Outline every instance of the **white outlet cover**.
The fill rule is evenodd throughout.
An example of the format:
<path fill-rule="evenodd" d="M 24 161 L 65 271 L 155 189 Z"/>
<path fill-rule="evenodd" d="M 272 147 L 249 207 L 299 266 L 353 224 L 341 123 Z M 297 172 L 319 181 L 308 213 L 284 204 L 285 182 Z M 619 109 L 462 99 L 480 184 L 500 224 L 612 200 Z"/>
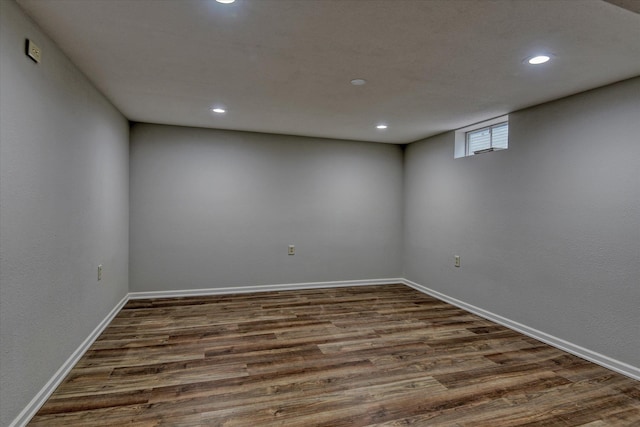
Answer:
<path fill-rule="evenodd" d="M 40 63 L 41 59 L 42 52 L 40 48 L 32 41 L 31 40 L 27 40 L 27 55 L 33 60 L 37 63 Z"/>

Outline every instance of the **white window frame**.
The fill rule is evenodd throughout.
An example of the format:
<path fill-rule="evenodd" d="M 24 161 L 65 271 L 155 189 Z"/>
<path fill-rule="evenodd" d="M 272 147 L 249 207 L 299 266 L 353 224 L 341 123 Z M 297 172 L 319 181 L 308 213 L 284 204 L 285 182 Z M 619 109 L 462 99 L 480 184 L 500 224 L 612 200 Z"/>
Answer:
<path fill-rule="evenodd" d="M 466 156 L 469 156 L 497 150 L 506 149 L 508 146 L 508 136 L 507 139 L 507 147 L 497 147 L 493 145 L 495 141 L 493 132 L 495 128 L 500 127 L 507 125 L 508 129 L 508 122 L 502 122 L 484 127 L 474 130 L 465 132 L 465 150 Z M 470 151 L 471 135 L 477 132 L 489 130 L 489 147 L 485 149 L 473 151 L 473 152 Z"/>
<path fill-rule="evenodd" d="M 509 122 L 509 115 L 504 115 L 490 120 L 484 121 L 459 129 L 455 131 L 454 158 L 468 157 L 474 155 L 474 152 L 468 153 L 467 135 L 471 132 L 477 131 L 482 129 L 491 128 Z M 487 151 L 493 151 L 493 149 Z"/>

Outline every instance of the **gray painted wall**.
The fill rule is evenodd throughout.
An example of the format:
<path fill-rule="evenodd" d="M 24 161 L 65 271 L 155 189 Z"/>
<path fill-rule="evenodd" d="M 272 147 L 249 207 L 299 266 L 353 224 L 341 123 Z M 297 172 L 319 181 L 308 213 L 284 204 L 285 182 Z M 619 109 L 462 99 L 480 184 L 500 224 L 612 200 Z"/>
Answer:
<path fill-rule="evenodd" d="M 13 1 L 1 0 L 0 5 L 0 358 L 0 425 L 5 426 L 11 422 L 126 293 L 128 286 L 128 122 L 87 80 L 43 33 L 27 18 Z M 30 37 L 43 49 L 43 61 L 39 66 L 26 57 L 24 43 Z M 98 284 L 96 270 L 99 263 L 104 264 L 104 278 Z"/>
<path fill-rule="evenodd" d="M 399 277 L 401 269 L 402 223 L 402 147 L 391 145 L 155 125 L 137 124 L 132 127 L 130 163 L 131 184 L 130 191 L 130 282 L 132 291 L 150 291 L 359 279 Z M 287 256 L 288 244 L 296 245 L 296 256 Z"/>
<path fill-rule="evenodd" d="M 635 366 L 640 366 L 640 209 L 640 78 L 631 80 L 511 114 L 509 150 L 467 158 L 453 159 L 453 132 L 407 146 L 405 160 L 405 277 L 422 285 L 576 344 Z M 453 267 L 454 253 L 461 256 L 461 268 Z"/>

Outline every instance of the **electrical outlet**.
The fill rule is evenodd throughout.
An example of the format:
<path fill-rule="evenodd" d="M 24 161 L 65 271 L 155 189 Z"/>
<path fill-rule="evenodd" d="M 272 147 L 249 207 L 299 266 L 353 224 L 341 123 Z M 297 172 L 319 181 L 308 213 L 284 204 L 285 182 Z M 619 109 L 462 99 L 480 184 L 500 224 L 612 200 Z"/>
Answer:
<path fill-rule="evenodd" d="M 42 52 L 40 48 L 32 41 L 28 39 L 27 38 L 26 49 L 26 53 L 31 59 L 37 63 L 40 63 L 41 59 Z"/>
<path fill-rule="evenodd" d="M 289 245 L 288 248 L 288 255 L 295 255 L 295 246 L 293 245 Z"/>
<path fill-rule="evenodd" d="M 103 265 L 98 265 L 97 271 L 98 281 L 102 280 Z"/>
<path fill-rule="evenodd" d="M 455 255 L 454 259 L 454 263 L 455 267 L 460 267 L 461 263 L 460 256 L 456 255 Z"/>

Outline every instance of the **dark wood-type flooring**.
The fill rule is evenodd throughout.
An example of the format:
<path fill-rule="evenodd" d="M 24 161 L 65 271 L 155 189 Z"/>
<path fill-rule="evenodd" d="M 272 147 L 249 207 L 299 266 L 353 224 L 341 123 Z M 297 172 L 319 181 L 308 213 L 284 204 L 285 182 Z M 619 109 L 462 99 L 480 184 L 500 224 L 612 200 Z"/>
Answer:
<path fill-rule="evenodd" d="M 129 301 L 33 419 L 30 426 L 332 426 L 589 426 L 640 426 L 640 383 L 401 285 L 389 285 Z"/>

